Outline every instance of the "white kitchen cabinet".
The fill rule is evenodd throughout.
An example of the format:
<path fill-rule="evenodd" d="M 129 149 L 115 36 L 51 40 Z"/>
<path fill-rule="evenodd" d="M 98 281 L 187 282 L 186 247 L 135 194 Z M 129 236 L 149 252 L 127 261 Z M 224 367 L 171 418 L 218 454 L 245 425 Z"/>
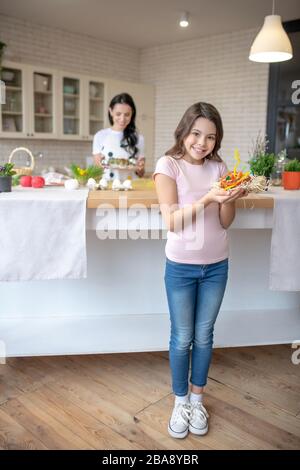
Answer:
<path fill-rule="evenodd" d="M 57 75 L 53 69 L 28 65 L 17 65 L 11 62 L 5 62 L 2 71 L 2 79 L 5 83 L 6 87 L 6 103 L 1 105 L 0 122 L 0 136 L 10 138 L 42 138 L 49 139 L 58 137 L 57 104 Z"/>
<path fill-rule="evenodd" d="M 25 90 L 27 81 L 28 67 L 6 62 L 2 69 L 2 79 L 5 83 L 6 101 L 4 104 L 0 104 L 1 109 L 0 116 L 0 133 L 1 137 L 17 138 L 20 137 L 29 137 L 29 97 Z"/>
<path fill-rule="evenodd" d="M 96 78 L 92 78 L 86 77 L 86 85 L 84 88 L 88 95 L 85 100 L 86 108 L 85 133 L 91 141 L 95 133 L 104 127 L 106 123 L 107 104 L 106 103 L 106 85 L 105 81 L 100 81 Z"/>
<path fill-rule="evenodd" d="M 107 113 L 109 104 L 112 97 L 119 93 L 126 92 L 133 96 L 137 110 L 137 117 L 136 122 L 138 130 L 145 137 L 145 155 L 149 166 L 153 158 L 154 112 L 154 90 L 153 86 L 80 74 L 48 68 L 23 64 L 18 64 L 6 61 L 3 65 L 4 80 L 6 87 L 6 104 L 1 105 L 0 120 L 0 138 L 16 138 L 74 140 L 81 140 L 92 141 L 93 137 L 98 130 L 110 126 Z"/>
<path fill-rule="evenodd" d="M 58 88 L 59 106 L 58 110 L 59 132 L 59 138 L 69 140 L 92 140 L 93 136 L 96 132 L 104 127 L 105 95 L 105 81 L 95 77 L 90 77 L 83 75 L 75 74 L 71 74 L 67 72 L 59 72 L 59 83 Z"/>
<path fill-rule="evenodd" d="M 58 92 L 59 105 L 58 110 L 59 134 L 59 138 L 69 140 L 84 140 L 84 127 L 83 123 L 84 119 L 83 79 L 80 75 L 64 72 L 58 72 L 59 79 Z"/>
<path fill-rule="evenodd" d="M 53 69 L 47 69 L 43 67 L 30 67 L 28 69 L 28 84 L 26 87 L 26 91 L 29 95 L 29 118 L 30 136 L 39 139 L 46 139 L 57 138 L 58 134 L 58 126 L 57 111 L 58 107 L 57 92 L 57 75 Z"/>
<path fill-rule="evenodd" d="M 0 138 L 26 138 L 73 140 L 92 140 L 94 134 L 104 126 L 104 115 L 107 105 L 105 101 L 105 81 L 95 77 L 91 77 L 42 67 L 27 65 L 20 65 L 10 62 L 5 62 L 3 68 L 4 75 L 3 80 L 6 86 L 6 103 L 1 105 L 0 120 Z"/>

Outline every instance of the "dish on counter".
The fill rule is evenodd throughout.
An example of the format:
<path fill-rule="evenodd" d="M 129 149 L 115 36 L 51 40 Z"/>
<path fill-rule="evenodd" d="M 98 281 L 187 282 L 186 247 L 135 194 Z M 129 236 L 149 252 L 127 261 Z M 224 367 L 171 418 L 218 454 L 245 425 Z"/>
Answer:
<path fill-rule="evenodd" d="M 126 159 L 122 158 L 111 158 L 105 163 L 109 168 L 114 169 L 135 170 L 137 165 L 137 162 L 135 158 Z"/>
<path fill-rule="evenodd" d="M 67 177 L 61 173 L 60 173 L 53 171 L 49 171 L 47 172 L 43 172 L 43 176 L 45 180 L 45 186 L 64 186 L 64 183 L 67 178 L 68 180 L 68 177 Z"/>

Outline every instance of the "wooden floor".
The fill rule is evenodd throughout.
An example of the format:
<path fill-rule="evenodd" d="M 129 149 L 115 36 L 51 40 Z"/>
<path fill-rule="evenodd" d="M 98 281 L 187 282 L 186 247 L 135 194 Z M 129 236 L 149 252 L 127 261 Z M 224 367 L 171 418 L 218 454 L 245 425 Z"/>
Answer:
<path fill-rule="evenodd" d="M 173 404 L 170 386 L 168 356 L 166 352 L 80 356 L 19 358 L 9 358 L 6 365 L 0 365 L 0 449 L 179 449 L 300 449 L 300 365 L 293 365 L 291 361 L 292 348 L 288 345 L 262 347 L 222 349 L 214 350 L 213 361 L 210 371 L 205 403 L 211 415 L 209 432 L 204 438 L 191 435 L 182 440 L 171 439 L 167 432 L 167 424 Z"/>

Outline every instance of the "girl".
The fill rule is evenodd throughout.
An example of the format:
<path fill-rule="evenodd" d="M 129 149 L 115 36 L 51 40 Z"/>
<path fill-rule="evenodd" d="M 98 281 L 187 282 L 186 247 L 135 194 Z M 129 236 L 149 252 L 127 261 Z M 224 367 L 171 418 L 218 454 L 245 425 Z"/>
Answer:
<path fill-rule="evenodd" d="M 144 148 L 144 140 L 143 136 L 138 134 L 135 126 L 136 108 L 134 102 L 131 96 L 125 92 L 114 97 L 110 103 L 108 113 L 109 120 L 111 127 L 99 131 L 95 134 L 93 142 L 93 153 L 95 164 L 98 165 L 109 166 L 110 160 L 115 159 L 119 159 L 136 162 L 135 173 L 139 176 L 143 176 L 145 167 Z M 120 177 L 125 179 L 134 172 L 125 169 L 114 169 L 105 171 L 108 178 Z"/>
<path fill-rule="evenodd" d="M 156 189 L 163 218 L 168 228 L 166 255 L 165 284 L 171 320 L 171 332 L 169 353 L 173 391 L 175 395 L 175 403 L 168 427 L 169 434 L 176 438 L 184 438 L 189 432 L 199 435 L 207 434 L 208 429 L 208 414 L 203 404 L 203 391 L 206 384 L 212 352 L 214 325 L 223 299 L 228 273 L 228 243 L 226 230 L 233 221 L 235 214 L 235 200 L 247 194 L 241 188 L 230 192 L 211 188 L 228 170 L 218 153 L 223 135 L 223 128 L 221 118 L 215 107 L 210 104 L 200 102 L 191 106 L 184 114 L 175 132 L 175 145 L 158 160 L 154 176 Z M 190 353 L 191 345 L 191 393 L 188 397 L 188 384 Z M 196 238 L 191 244 L 191 234 Z"/>

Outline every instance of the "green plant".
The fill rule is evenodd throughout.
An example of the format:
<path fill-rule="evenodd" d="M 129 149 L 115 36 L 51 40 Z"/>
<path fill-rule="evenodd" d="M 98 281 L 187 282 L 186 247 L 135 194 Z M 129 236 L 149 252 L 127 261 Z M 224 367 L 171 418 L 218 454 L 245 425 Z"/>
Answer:
<path fill-rule="evenodd" d="M 101 178 L 103 174 L 103 168 L 98 166 L 92 165 L 84 169 L 74 164 L 71 165 L 71 170 L 74 178 L 76 178 L 80 184 L 86 184 L 89 178 L 94 178 L 98 183 Z"/>
<path fill-rule="evenodd" d="M 12 180 L 12 186 L 16 186 L 20 185 L 20 179 L 22 175 L 18 174 L 20 175 L 17 174 L 15 175 L 13 175 Z"/>
<path fill-rule="evenodd" d="M 2 166 L 0 166 L 0 176 L 12 176 L 16 174 L 17 173 L 13 170 L 14 164 L 11 163 L 7 163 Z"/>
<path fill-rule="evenodd" d="M 272 153 L 273 154 L 267 154 L 261 155 L 258 157 L 254 158 L 249 161 L 251 173 L 254 175 L 261 176 L 270 177 L 271 174 L 276 160 L 276 155 Z"/>
<path fill-rule="evenodd" d="M 277 159 L 276 155 L 273 153 L 267 153 L 267 146 L 268 142 L 265 136 L 263 136 L 259 133 L 254 144 L 252 152 L 250 153 L 251 157 L 248 162 L 250 166 L 250 170 L 253 175 L 261 176 L 270 177 Z"/>
<path fill-rule="evenodd" d="M 300 172 L 300 161 L 299 161 L 296 159 L 294 159 L 284 165 L 284 171 L 289 172 Z"/>

